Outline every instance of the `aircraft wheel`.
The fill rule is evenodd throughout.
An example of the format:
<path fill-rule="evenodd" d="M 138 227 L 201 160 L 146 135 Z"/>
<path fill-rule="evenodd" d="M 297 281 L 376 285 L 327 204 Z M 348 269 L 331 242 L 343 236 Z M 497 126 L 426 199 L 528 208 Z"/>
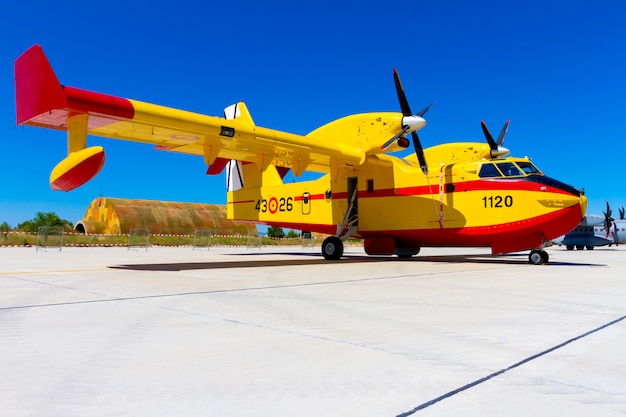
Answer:
<path fill-rule="evenodd" d="M 593 250 L 594 248 L 594 246 L 586 246 L 586 249 L 589 250 Z"/>
<path fill-rule="evenodd" d="M 575 246 L 573 245 L 566 245 L 566 249 L 569 251 L 574 250 Z"/>
<path fill-rule="evenodd" d="M 401 248 L 396 250 L 396 255 L 400 258 L 410 258 L 419 253 L 421 248 L 419 247 L 415 247 L 413 248 Z"/>
<path fill-rule="evenodd" d="M 576 245 L 576 249 L 579 250 L 584 250 L 584 246 L 582 245 Z"/>
<path fill-rule="evenodd" d="M 323 241 L 322 246 L 322 254 L 326 260 L 336 260 L 340 259 L 343 254 L 344 247 L 343 246 L 343 242 L 338 237 L 334 236 L 330 236 Z"/>
<path fill-rule="evenodd" d="M 536 265 L 544 264 L 548 262 L 549 258 L 549 257 L 548 253 L 543 250 L 539 249 L 535 249 L 530 252 L 529 257 L 529 263 Z"/>

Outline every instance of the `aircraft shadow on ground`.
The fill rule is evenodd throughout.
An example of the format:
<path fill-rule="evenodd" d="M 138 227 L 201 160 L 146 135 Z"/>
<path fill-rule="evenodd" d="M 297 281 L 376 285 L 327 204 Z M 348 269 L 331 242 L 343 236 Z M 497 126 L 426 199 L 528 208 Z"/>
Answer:
<path fill-rule="evenodd" d="M 469 255 L 416 256 L 412 258 L 383 257 L 354 255 L 346 255 L 342 259 L 334 261 L 328 261 L 322 258 L 321 254 L 289 252 L 275 252 L 269 253 L 265 252 L 261 255 L 278 255 L 287 257 L 296 256 L 307 256 L 307 259 L 291 259 L 259 260 L 249 259 L 262 254 L 251 253 L 231 255 L 235 257 L 245 257 L 245 260 L 227 261 L 187 262 L 131 264 L 109 266 L 114 269 L 145 271 L 174 271 L 249 268 L 319 265 L 333 265 L 362 263 L 401 262 L 421 263 L 426 262 L 451 263 L 495 264 L 510 265 L 528 265 L 528 254 L 509 254 L 505 256 Z M 564 266 L 606 266 L 606 265 L 581 262 L 551 262 L 543 267 Z"/>

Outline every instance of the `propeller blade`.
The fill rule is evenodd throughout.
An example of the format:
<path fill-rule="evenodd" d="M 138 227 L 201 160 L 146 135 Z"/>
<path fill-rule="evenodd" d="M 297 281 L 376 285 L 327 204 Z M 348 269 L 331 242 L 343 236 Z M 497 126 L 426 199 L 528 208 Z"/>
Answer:
<path fill-rule="evenodd" d="M 510 120 L 507 120 L 504 125 L 501 131 L 497 140 L 497 144 L 498 146 L 502 146 L 504 142 L 505 137 L 508 130 L 508 127 L 510 123 Z"/>
<path fill-rule="evenodd" d="M 481 126 L 484 133 L 486 139 L 492 151 L 493 150 L 497 150 L 498 146 L 486 125 L 484 121 L 481 121 Z"/>
<path fill-rule="evenodd" d="M 422 171 L 425 175 L 428 175 L 428 168 L 422 146 L 418 136 L 415 130 L 424 125 L 425 123 L 421 116 L 429 110 L 434 104 L 434 103 L 422 110 L 417 115 L 413 115 L 401 82 L 397 69 L 394 68 L 394 81 L 398 98 L 402 113 L 404 117 L 403 122 L 407 124 L 403 128 L 406 133 L 410 127 L 410 125 L 414 125 L 413 130 L 411 134 L 416 155 Z"/>
<path fill-rule="evenodd" d="M 424 175 L 428 175 L 429 171 L 428 172 L 428 167 L 426 162 L 422 146 L 418 136 L 416 132 L 412 132 L 413 143 L 414 145 L 416 156 L 417 156 L 420 167 Z"/>
<path fill-rule="evenodd" d="M 624 220 L 625 218 L 625 214 L 626 214 L 624 206 L 623 205 L 621 209 L 619 209 L 620 216 L 620 220 Z"/>
<path fill-rule="evenodd" d="M 398 97 L 402 113 L 405 116 L 413 116 L 407 99 L 398 74 L 397 69 L 394 68 L 394 79 L 396 90 Z"/>
<path fill-rule="evenodd" d="M 608 238 L 610 234 L 611 229 L 613 220 L 615 220 L 611 217 L 612 215 L 612 211 L 611 209 L 608 201 L 606 201 L 607 208 L 606 212 L 603 212 L 605 218 L 606 238 Z"/>
<path fill-rule="evenodd" d="M 434 102 L 416 114 L 418 116 L 423 117 L 423 115 L 433 107 L 436 103 Z"/>

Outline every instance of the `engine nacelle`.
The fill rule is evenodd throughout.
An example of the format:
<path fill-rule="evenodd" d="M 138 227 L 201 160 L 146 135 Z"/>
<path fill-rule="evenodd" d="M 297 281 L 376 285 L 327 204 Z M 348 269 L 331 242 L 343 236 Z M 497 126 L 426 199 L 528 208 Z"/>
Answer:
<path fill-rule="evenodd" d="M 103 166 L 105 161 L 105 155 L 104 150 L 100 145 L 83 149 L 78 151 L 72 152 L 55 167 L 51 173 L 50 178 L 51 189 L 68 192 L 82 185 L 97 175 Z"/>

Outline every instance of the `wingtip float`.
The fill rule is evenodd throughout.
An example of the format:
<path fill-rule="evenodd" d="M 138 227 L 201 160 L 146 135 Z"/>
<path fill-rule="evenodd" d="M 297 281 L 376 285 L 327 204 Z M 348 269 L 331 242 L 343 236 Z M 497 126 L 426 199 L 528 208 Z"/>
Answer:
<path fill-rule="evenodd" d="M 105 160 L 105 153 L 103 148 L 99 146 L 93 146 L 71 153 L 56 166 L 51 173 L 50 178 L 50 187 L 55 190 L 68 192 L 83 185 L 97 175 L 103 167 Z"/>

